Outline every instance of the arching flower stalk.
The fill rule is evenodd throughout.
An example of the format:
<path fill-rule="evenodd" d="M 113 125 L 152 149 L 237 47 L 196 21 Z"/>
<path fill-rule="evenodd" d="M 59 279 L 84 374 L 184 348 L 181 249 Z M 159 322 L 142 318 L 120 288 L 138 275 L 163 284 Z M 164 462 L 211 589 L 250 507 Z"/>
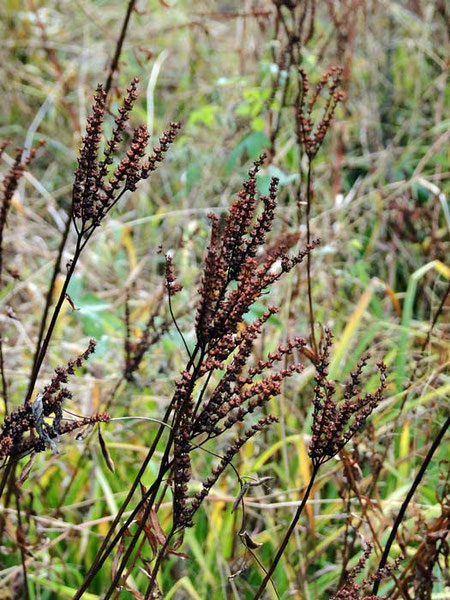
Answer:
<path fill-rule="evenodd" d="M 368 393 L 361 397 L 360 388 L 362 371 L 368 361 L 368 356 L 363 357 L 350 377 L 350 381 L 345 385 L 342 400 L 336 400 L 336 383 L 328 379 L 328 370 L 332 337 L 331 331 L 326 328 L 324 342 L 319 361 L 315 366 L 316 372 L 313 405 L 313 411 L 312 438 L 308 452 L 312 462 L 312 475 L 306 490 L 280 546 L 254 598 L 256 600 L 261 597 L 269 581 L 285 550 L 291 536 L 299 520 L 311 492 L 320 467 L 338 454 L 357 432 L 363 428 L 368 418 L 376 406 L 381 402 L 386 385 L 386 367 L 382 361 L 377 364 L 380 376 L 380 383 L 374 394 Z"/>

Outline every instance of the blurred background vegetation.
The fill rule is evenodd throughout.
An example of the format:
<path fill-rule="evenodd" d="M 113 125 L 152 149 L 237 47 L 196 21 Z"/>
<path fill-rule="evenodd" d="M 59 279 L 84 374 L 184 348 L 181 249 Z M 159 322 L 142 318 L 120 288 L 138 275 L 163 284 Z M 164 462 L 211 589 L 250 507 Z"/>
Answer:
<path fill-rule="evenodd" d="M 346 96 L 314 165 L 314 193 L 311 228 L 323 243 L 313 254 L 313 295 L 317 322 L 331 327 L 336 338 L 331 373 L 338 379 L 347 375 L 359 356 L 369 350 L 375 362 L 383 357 L 389 368 L 389 397 L 346 453 L 354 468 L 359 495 L 351 492 L 340 460 L 329 464 L 318 481 L 306 515 L 274 580 L 281 598 L 328 599 L 339 581 L 345 552 L 351 566 L 358 560 L 363 539 L 374 541 L 373 568 L 401 502 L 448 409 L 448 239 L 450 215 L 446 202 L 449 168 L 449 10 L 444 0 L 332 0 L 317 2 L 298 57 L 314 84 L 329 65 L 343 65 Z M 134 383 L 123 383 L 124 303 L 129 288 L 133 336 L 139 337 L 146 319 L 162 295 L 165 252 L 172 252 L 183 290 L 173 305 L 188 343 L 194 339 L 193 318 L 200 267 L 209 232 L 207 212 L 224 213 L 251 163 L 264 150 L 269 156 L 258 182 L 265 193 L 272 175 L 280 178 L 278 233 L 305 233 L 303 206 L 298 194 L 307 165 L 299 154 L 295 133 L 295 78 L 282 62 L 291 2 L 139 0 L 132 15 L 112 87 L 110 109 L 114 112 L 127 85 L 135 75 L 140 78 L 140 96 L 131 121 L 147 124 L 155 139 L 170 121 L 182 121 L 182 132 L 155 177 L 124 200 L 96 234 L 69 289 L 76 312 L 67 304 L 61 314 L 41 384 L 45 385 L 53 369 L 85 347 L 89 336 L 98 339 L 98 350 L 75 385 L 71 411 L 87 415 L 103 408 L 118 384 L 110 410 L 112 416 L 160 417 L 185 360 L 185 350 L 173 326 L 149 352 Z M 68 210 L 76 158 L 95 86 L 105 81 L 128 3 L 116 0 L 3 0 L 0 7 L 0 138 L 28 148 L 39 139 L 47 141 L 14 198 L 6 235 L 7 267 L 19 277 L 1 291 L 1 318 L 8 328 L 7 371 L 12 397 L 19 405 L 24 394 L 46 290 Z M 110 474 L 99 451 L 97 435 L 63 442 L 60 455 L 40 454 L 23 489 L 27 557 L 32 599 L 72 598 L 152 439 L 153 424 L 142 420 L 115 421 L 101 429 L 116 469 Z M 244 448 L 236 465 L 241 475 L 273 476 L 268 488 L 252 488 L 247 497 L 247 528 L 261 547 L 254 552 L 267 566 L 310 474 L 306 454 L 310 431 L 312 367 L 285 385 L 284 396 L 270 407 L 281 422 Z M 257 563 L 236 536 L 241 514 L 230 512 L 238 490 L 231 471 L 211 496 L 195 528 L 187 531 L 183 550 L 190 558 L 171 557 L 160 574 L 166 598 L 250 598 L 262 575 Z M 407 555 L 397 574 L 413 587 L 422 576 L 434 578 L 427 595 L 410 598 L 450 599 L 443 559 L 445 540 L 436 533 L 448 527 L 446 447 L 440 447 L 410 508 L 391 556 Z M 282 309 L 258 348 L 258 359 L 291 335 L 309 335 L 305 268 L 290 273 L 269 297 Z M 13 508 L 5 513 L 7 537 L 1 559 L 0 598 L 21 598 L 23 587 Z M 138 598 L 147 577 L 140 562 L 120 598 Z M 110 575 L 110 564 L 100 573 L 86 598 L 99 598 Z M 199 482 L 211 459 L 200 452 L 194 469 Z M 392 581 L 380 587 L 391 598 L 401 597 Z M 155 328 L 169 315 L 166 306 L 156 318 Z M 144 480 L 149 484 L 159 465 L 152 465 Z M 369 487 L 375 469 L 379 469 L 376 486 Z M 161 525 L 170 506 L 161 506 Z M 420 571 L 430 557 L 431 571 Z M 440 305 L 440 317 L 428 335 Z M 265 308 L 261 302 L 250 319 Z"/>

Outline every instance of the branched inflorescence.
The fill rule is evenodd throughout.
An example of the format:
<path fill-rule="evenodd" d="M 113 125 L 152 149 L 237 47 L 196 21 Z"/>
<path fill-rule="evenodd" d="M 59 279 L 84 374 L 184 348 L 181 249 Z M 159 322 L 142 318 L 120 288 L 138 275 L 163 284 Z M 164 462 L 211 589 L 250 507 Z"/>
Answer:
<path fill-rule="evenodd" d="M 280 241 L 264 250 L 267 236 L 272 228 L 277 202 L 277 178 L 272 179 L 267 196 L 258 197 L 256 176 L 264 160 L 262 155 L 249 172 L 249 177 L 231 207 L 222 229 L 216 216 L 211 214 L 212 228 L 200 289 L 200 299 L 196 316 L 197 347 L 194 353 L 201 357 L 195 364 L 193 360 L 177 382 L 173 402 L 175 416 L 173 472 L 174 492 L 174 525 L 180 528 L 192 525 L 193 516 L 217 479 L 245 442 L 275 420 L 273 416 L 262 418 L 229 446 L 219 464 L 205 482 L 200 492 L 190 502 L 188 494 L 188 485 L 191 478 L 191 464 L 190 453 L 197 447 L 224 434 L 237 424 L 241 424 L 256 411 L 264 407 L 271 398 L 280 394 L 284 380 L 303 370 L 303 366 L 292 359 L 295 352 L 306 347 L 306 340 L 296 336 L 256 364 L 249 366 L 254 344 L 268 320 L 278 309 L 270 306 L 266 312 L 252 323 L 244 327 L 244 318 L 253 304 L 283 275 L 295 267 L 319 242 L 315 241 L 292 257 L 286 253 L 293 240 Z M 170 296 L 179 291 L 180 285 L 175 278 L 171 258 L 166 263 L 166 286 Z M 218 370 L 222 375 L 211 389 L 209 384 Z M 282 360 L 286 366 L 273 373 L 273 367 Z M 193 390 L 199 387 L 200 391 L 196 397 Z"/>
<path fill-rule="evenodd" d="M 249 172 L 249 178 L 230 209 L 221 235 L 219 231 L 219 222 L 217 216 L 211 214 L 212 230 L 210 242 L 205 260 L 205 265 L 200 292 L 200 301 L 196 318 L 196 329 L 198 338 L 203 346 L 214 347 L 216 343 L 229 333 L 235 331 L 237 325 L 255 301 L 285 273 L 289 272 L 296 265 L 302 262 L 306 255 L 318 244 L 318 240 L 314 241 L 298 254 L 291 257 L 286 254 L 286 247 L 279 245 L 266 255 L 261 265 L 256 256 L 258 249 L 263 246 L 267 235 L 271 230 L 275 212 L 278 178 L 272 178 L 268 196 L 259 197 L 259 203 L 263 204 L 263 210 L 253 225 L 257 203 L 256 176 L 262 163 L 262 156 Z M 229 286 L 234 280 L 238 285 L 230 291 Z"/>
<path fill-rule="evenodd" d="M 379 386 L 374 394 L 368 393 L 361 397 L 359 387 L 363 369 L 368 361 L 368 356 L 363 357 L 358 364 L 356 370 L 351 373 L 351 378 L 344 388 L 342 401 L 336 401 L 336 384 L 328 379 L 328 370 L 330 350 L 332 342 L 332 333 L 327 329 L 325 333 L 325 343 L 316 368 L 315 380 L 316 384 L 314 388 L 312 438 L 309 451 L 309 455 L 315 465 L 320 465 L 334 457 L 364 425 L 367 419 L 383 398 L 383 393 L 386 388 L 386 366 L 382 361 L 377 364 L 380 376 L 380 382 Z"/>
<path fill-rule="evenodd" d="M 356 578 L 363 570 L 371 554 L 373 549 L 371 544 L 366 544 L 363 554 L 355 567 L 346 573 L 344 582 L 341 588 L 332 596 L 331 600 L 386 600 L 387 596 L 369 595 L 364 595 L 364 590 L 372 586 L 375 581 L 380 581 L 391 576 L 393 572 L 397 569 L 402 558 L 400 557 L 392 564 L 386 566 L 367 578 L 362 580 L 360 584 L 356 583 Z"/>
<path fill-rule="evenodd" d="M 39 452 L 49 446 L 56 452 L 56 445 L 59 435 L 70 432 L 90 424 L 109 421 L 109 415 L 105 413 L 97 414 L 89 417 L 62 423 L 62 407 L 64 402 L 72 397 L 71 393 L 63 384 L 67 383 L 69 379 L 83 364 L 95 350 L 95 340 L 90 340 L 88 347 L 84 352 L 69 362 L 66 367 L 56 367 L 54 376 L 49 384 L 36 397 L 33 402 L 28 402 L 5 417 L 4 423 L 0 431 L 0 458 L 4 459 L 8 456 L 20 456 L 32 450 Z M 51 424 L 44 422 L 47 417 L 54 417 Z M 34 435 L 34 430 L 38 435 Z"/>
<path fill-rule="evenodd" d="M 34 158 L 36 154 L 38 147 L 34 148 L 25 156 L 23 148 L 18 148 L 16 151 L 14 162 L 3 178 L 0 190 L 0 287 L 2 282 L 2 263 L 3 241 L 4 231 L 7 221 L 9 211 L 14 194 L 27 167 Z M 9 143 L 7 141 L 0 144 L 0 160 Z"/>
<path fill-rule="evenodd" d="M 299 141 L 310 161 L 315 157 L 322 143 L 334 117 L 335 111 L 337 106 L 344 98 L 344 94 L 340 89 L 342 73 L 342 67 L 332 66 L 322 76 L 314 91 L 308 99 L 310 88 L 309 79 L 303 67 L 299 67 L 299 72 L 302 82 L 302 91 L 297 111 L 297 136 Z M 322 115 L 318 122 L 314 124 L 313 113 L 321 93 L 324 89 L 328 89 L 328 94 L 322 111 Z"/>
<path fill-rule="evenodd" d="M 149 157 L 144 158 L 150 136 L 145 126 L 140 125 L 134 131 L 125 156 L 119 161 L 116 167 L 112 168 L 114 157 L 122 141 L 129 117 L 137 96 L 136 92 L 138 80 L 134 79 L 128 89 L 115 123 L 111 137 L 106 141 L 102 159 L 99 156 L 100 146 L 102 142 L 104 121 L 106 106 L 106 94 L 101 85 L 98 86 L 92 109 L 92 113 L 89 118 L 78 161 L 73 189 L 73 218 L 78 231 L 87 234 L 97 227 L 105 216 L 126 191 L 135 191 L 138 182 L 147 179 L 163 159 L 170 145 L 174 140 L 179 128 L 179 123 L 172 123 L 159 140 L 159 145 L 155 147 Z"/>

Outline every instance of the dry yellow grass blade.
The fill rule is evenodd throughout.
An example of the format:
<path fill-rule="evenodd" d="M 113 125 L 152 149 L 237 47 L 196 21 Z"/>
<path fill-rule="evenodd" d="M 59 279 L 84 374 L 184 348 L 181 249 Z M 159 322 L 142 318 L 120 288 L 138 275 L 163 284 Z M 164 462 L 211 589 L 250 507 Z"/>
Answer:
<path fill-rule="evenodd" d="M 372 279 L 369 285 L 360 298 L 344 330 L 340 336 L 338 341 L 335 347 L 335 351 L 330 366 L 330 377 L 333 378 L 337 376 L 342 359 L 347 350 L 368 305 L 371 299 L 377 284 L 377 280 Z"/>

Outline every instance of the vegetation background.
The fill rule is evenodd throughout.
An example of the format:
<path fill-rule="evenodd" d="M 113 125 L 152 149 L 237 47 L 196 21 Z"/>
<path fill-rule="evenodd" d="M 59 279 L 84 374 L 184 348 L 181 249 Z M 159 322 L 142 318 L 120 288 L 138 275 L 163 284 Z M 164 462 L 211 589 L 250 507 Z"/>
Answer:
<path fill-rule="evenodd" d="M 448 299 L 450 268 L 448 264 L 449 86 L 449 11 L 444 0 L 347 0 L 315 2 L 314 25 L 301 51 L 302 65 L 314 84 L 329 65 L 343 65 L 346 97 L 314 163 L 314 194 L 311 216 L 312 235 L 323 240 L 311 259 L 316 322 L 333 329 L 335 340 L 330 374 L 341 381 L 365 351 L 388 364 L 388 393 L 365 429 L 341 456 L 321 471 L 307 509 L 273 580 L 282 598 L 329 599 L 341 578 L 343 566 L 355 566 L 365 539 L 375 545 L 368 569 L 374 571 L 394 518 L 433 439 L 449 412 Z M 178 322 L 188 343 L 193 340 L 193 318 L 200 267 L 209 235 L 208 212 L 224 213 L 251 163 L 265 150 L 269 155 L 257 184 L 266 193 L 271 175 L 280 178 L 278 233 L 306 233 L 302 206 L 296 200 L 308 166 L 299 158 L 293 107 L 295 91 L 280 58 L 286 40 L 279 14 L 289 17 L 288 2 L 139 0 L 131 16 L 112 90 L 112 111 L 133 76 L 140 77 L 140 96 L 131 121 L 146 124 L 155 138 L 171 120 L 183 123 L 181 133 L 155 177 L 124 200 L 94 237 L 68 289 L 74 306 L 64 305 L 41 379 L 44 386 L 55 367 L 85 348 L 90 337 L 98 339 L 97 351 L 73 386 L 74 398 L 66 408 L 86 416 L 103 409 L 114 389 L 111 417 L 160 417 L 185 361 L 185 348 L 170 321 L 164 296 L 164 253 L 172 252 L 183 291 L 173 300 Z M 106 79 L 128 3 L 117 0 L 3 0 L 0 7 L 0 138 L 28 148 L 42 138 L 46 143 L 16 191 L 5 237 L 8 272 L 18 273 L 0 293 L 1 321 L 8 333 L 5 361 L 11 399 L 19 406 L 24 395 L 45 295 L 71 199 L 73 172 L 94 88 Z M 61 442 L 61 454 L 40 453 L 22 489 L 22 539 L 17 540 L 17 510 L 13 505 L 3 511 L 5 534 L 1 550 L 0 599 L 25 597 L 21 553 L 25 549 L 30 599 L 72 598 L 152 440 L 154 424 L 144 419 L 114 420 L 101 430 L 116 471 L 109 472 L 95 435 Z M 313 370 L 311 366 L 284 385 L 283 395 L 269 406 L 281 421 L 245 446 L 234 463 L 241 476 L 273 477 L 265 487 L 252 487 L 246 497 L 247 530 L 259 545 L 254 554 L 266 566 L 277 548 L 310 473 L 307 451 L 311 428 Z M 239 489 L 232 471 L 228 471 L 208 499 L 194 528 L 187 530 L 182 550 L 189 558 L 171 557 L 164 565 L 159 578 L 167 599 L 252 598 L 262 572 L 238 537 L 241 513 L 231 510 Z M 446 535 L 449 521 L 447 448 L 444 442 L 435 455 L 404 519 L 390 557 L 405 555 L 396 576 L 411 589 L 409 598 L 449 599 Z M 310 335 L 305 268 L 292 271 L 271 294 L 270 302 L 282 307 L 257 349 L 258 359 L 293 335 Z M 137 340 L 151 311 L 161 304 L 154 327 L 168 322 L 167 330 L 146 355 L 134 382 L 123 381 L 124 309 L 129 289 L 132 331 Z M 139 562 L 120 598 L 138 598 L 146 580 L 145 562 Z M 111 579 L 111 560 L 84 597 L 95 600 Z M 198 485 L 212 457 L 199 453 L 193 475 Z M 402 597 L 392 579 L 380 587 L 389 598 Z M 431 582 L 425 595 L 413 595 L 422 578 Z M 170 500 L 159 511 L 162 528 L 171 510 Z M 151 464 L 143 484 L 150 484 L 158 466 Z M 250 318 L 261 315 L 266 301 L 257 304 Z M 11 164 L 13 153 L 6 150 L 4 164 Z M 355 477 L 349 484 L 346 460 Z M 366 387 L 376 388 L 375 376 Z"/>

